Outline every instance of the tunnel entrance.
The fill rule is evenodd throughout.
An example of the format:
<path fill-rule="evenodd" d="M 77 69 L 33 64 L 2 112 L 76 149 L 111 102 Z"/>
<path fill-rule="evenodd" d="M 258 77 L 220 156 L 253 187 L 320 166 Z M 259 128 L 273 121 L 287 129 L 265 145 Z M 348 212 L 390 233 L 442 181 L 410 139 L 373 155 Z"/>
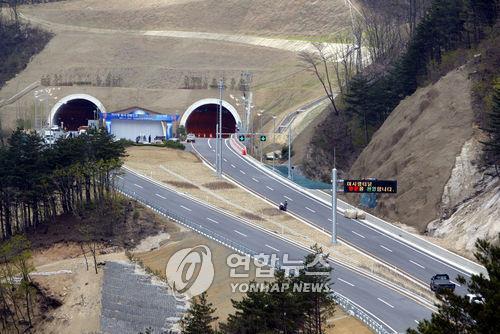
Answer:
<path fill-rule="evenodd" d="M 195 134 L 198 137 L 216 137 L 216 127 L 219 104 L 211 103 L 202 105 L 194 109 L 189 115 L 186 121 L 185 127 L 187 132 Z M 227 108 L 223 106 L 222 111 L 222 131 L 224 138 L 236 132 L 237 122 L 232 113 Z"/>
<path fill-rule="evenodd" d="M 57 110 L 54 116 L 53 121 L 53 125 L 58 125 L 62 127 L 68 131 L 77 131 L 80 126 L 87 126 L 89 120 L 98 119 L 100 110 L 98 106 L 92 102 L 88 100 L 84 99 L 73 99 L 61 105 Z"/>

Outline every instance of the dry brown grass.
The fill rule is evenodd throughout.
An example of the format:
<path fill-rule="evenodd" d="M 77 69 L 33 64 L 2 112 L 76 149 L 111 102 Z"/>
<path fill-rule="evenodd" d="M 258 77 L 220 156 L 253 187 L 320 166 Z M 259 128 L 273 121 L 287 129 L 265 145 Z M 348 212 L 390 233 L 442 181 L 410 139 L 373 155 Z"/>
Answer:
<path fill-rule="evenodd" d="M 219 190 L 211 190 L 202 186 L 208 182 L 217 182 L 217 177 L 211 170 L 200 164 L 193 163 L 193 154 L 189 152 L 181 152 L 169 149 L 162 149 L 143 147 L 131 147 L 128 151 L 129 155 L 126 160 L 127 166 L 143 174 L 157 179 L 186 182 L 187 181 L 198 186 L 200 189 L 188 189 L 176 188 L 180 191 L 185 191 L 196 198 L 241 217 L 254 224 L 304 246 L 309 247 L 317 243 L 333 258 L 384 278 L 418 294 L 430 300 L 435 297 L 428 290 L 412 283 L 396 272 L 343 244 L 332 246 L 329 234 L 324 233 L 296 219 L 290 215 L 279 211 L 261 199 L 240 188 Z"/>
<path fill-rule="evenodd" d="M 261 278 L 255 278 L 255 268 L 252 261 L 251 264 L 248 278 L 230 278 L 229 268 L 226 263 L 227 257 L 234 252 L 211 240 L 205 238 L 193 232 L 187 231 L 172 233 L 170 237 L 160 248 L 150 251 L 142 253 L 135 253 L 133 256 L 153 272 L 157 272 L 161 277 L 165 277 L 165 270 L 166 264 L 171 255 L 181 249 L 192 247 L 202 244 L 207 246 L 211 250 L 214 267 L 214 280 L 207 292 L 209 301 L 213 303 L 217 309 L 216 314 L 219 318 L 219 322 L 224 322 L 229 314 L 235 312 L 230 299 L 240 300 L 244 295 L 238 292 L 234 293 L 231 290 L 231 283 L 248 283 L 250 280 L 265 281 Z M 345 314 L 342 309 L 338 308 L 333 317 L 327 321 L 333 324 L 334 328 L 328 329 L 327 333 L 353 333 L 368 334 L 372 332 L 362 323 L 358 320 Z"/>
<path fill-rule="evenodd" d="M 223 181 L 215 181 L 217 182 L 212 182 L 203 184 L 202 186 L 207 188 L 211 190 L 218 190 L 231 189 L 235 189 L 236 187 L 234 184 Z"/>
<path fill-rule="evenodd" d="M 162 180 L 162 182 L 173 186 L 178 188 L 187 189 L 198 189 L 200 188 L 191 183 L 187 182 L 178 181 L 174 181 Z"/>

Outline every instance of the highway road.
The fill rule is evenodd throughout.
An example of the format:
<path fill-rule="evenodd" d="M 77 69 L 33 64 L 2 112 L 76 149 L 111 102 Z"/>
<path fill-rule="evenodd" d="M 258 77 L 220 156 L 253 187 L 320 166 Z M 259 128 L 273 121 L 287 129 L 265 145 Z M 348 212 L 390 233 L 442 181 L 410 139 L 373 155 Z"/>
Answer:
<path fill-rule="evenodd" d="M 455 291 L 460 294 L 466 294 L 466 288 L 457 283 L 456 278 L 459 274 L 469 279 L 470 274 L 450 264 L 438 259 L 357 220 L 348 219 L 337 212 L 337 219 L 338 225 L 337 230 L 339 238 L 346 243 L 405 273 L 427 287 L 432 276 L 438 273 L 447 273 L 456 285 Z M 284 200 L 288 200 L 288 211 L 303 220 L 331 234 L 332 226 L 331 213 L 331 205 L 327 205 L 303 192 L 285 183 L 271 173 L 266 173 L 231 148 L 229 139 L 225 139 L 225 145 L 223 145 L 223 173 L 256 194 L 277 205 Z M 189 147 L 211 164 L 215 161 L 214 139 L 197 139 L 196 143 Z"/>
<path fill-rule="evenodd" d="M 288 254 L 290 259 L 303 259 L 308 250 L 289 242 L 272 233 L 250 225 L 237 217 L 232 216 L 187 196 L 178 193 L 158 183 L 125 169 L 121 174 L 117 176 L 116 186 L 125 193 L 160 211 L 168 211 L 182 217 L 182 220 L 193 222 L 200 225 L 199 231 L 208 235 L 212 233 L 215 239 L 241 249 L 246 252 L 270 254 L 276 254 L 280 257 L 284 254 Z M 409 327 L 415 327 L 417 320 L 430 317 L 431 310 L 417 301 L 374 279 L 336 262 L 332 262 L 334 269 L 331 276 L 334 291 L 348 298 L 363 309 L 368 314 L 382 324 L 388 332 L 403 332 Z"/>

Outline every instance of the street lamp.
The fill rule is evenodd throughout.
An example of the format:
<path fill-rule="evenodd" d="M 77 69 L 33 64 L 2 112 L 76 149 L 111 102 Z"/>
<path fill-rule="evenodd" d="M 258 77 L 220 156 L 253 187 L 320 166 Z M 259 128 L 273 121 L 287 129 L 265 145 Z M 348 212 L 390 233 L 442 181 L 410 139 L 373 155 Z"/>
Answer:
<path fill-rule="evenodd" d="M 272 116 L 273 120 L 273 152 L 272 150 L 273 156 L 273 163 L 272 168 L 273 166 L 273 172 L 275 169 L 275 159 L 276 141 L 276 118 L 277 118 L 276 116 Z"/>
<path fill-rule="evenodd" d="M 260 124 L 259 131 L 259 135 L 262 135 L 262 121 L 263 117 L 262 117 L 264 113 L 264 110 L 260 110 L 260 112 L 256 114 L 259 118 Z M 262 147 L 262 141 L 263 140 L 259 139 L 259 143 L 260 159 L 261 164 L 262 162 L 262 154 L 263 156 Z"/>

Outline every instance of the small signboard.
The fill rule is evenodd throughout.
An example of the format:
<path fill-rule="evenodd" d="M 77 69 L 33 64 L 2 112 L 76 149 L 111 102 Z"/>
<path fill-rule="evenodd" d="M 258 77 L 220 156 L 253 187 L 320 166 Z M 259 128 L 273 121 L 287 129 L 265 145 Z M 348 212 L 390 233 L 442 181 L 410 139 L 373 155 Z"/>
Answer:
<path fill-rule="evenodd" d="M 260 140 L 261 142 L 265 142 L 267 139 L 268 138 L 264 135 L 260 135 Z"/>
<path fill-rule="evenodd" d="M 240 142 L 246 141 L 245 140 L 245 135 L 239 135 L 238 138 Z"/>
<path fill-rule="evenodd" d="M 397 193 L 397 180 L 344 180 L 343 188 L 345 193 Z"/>

